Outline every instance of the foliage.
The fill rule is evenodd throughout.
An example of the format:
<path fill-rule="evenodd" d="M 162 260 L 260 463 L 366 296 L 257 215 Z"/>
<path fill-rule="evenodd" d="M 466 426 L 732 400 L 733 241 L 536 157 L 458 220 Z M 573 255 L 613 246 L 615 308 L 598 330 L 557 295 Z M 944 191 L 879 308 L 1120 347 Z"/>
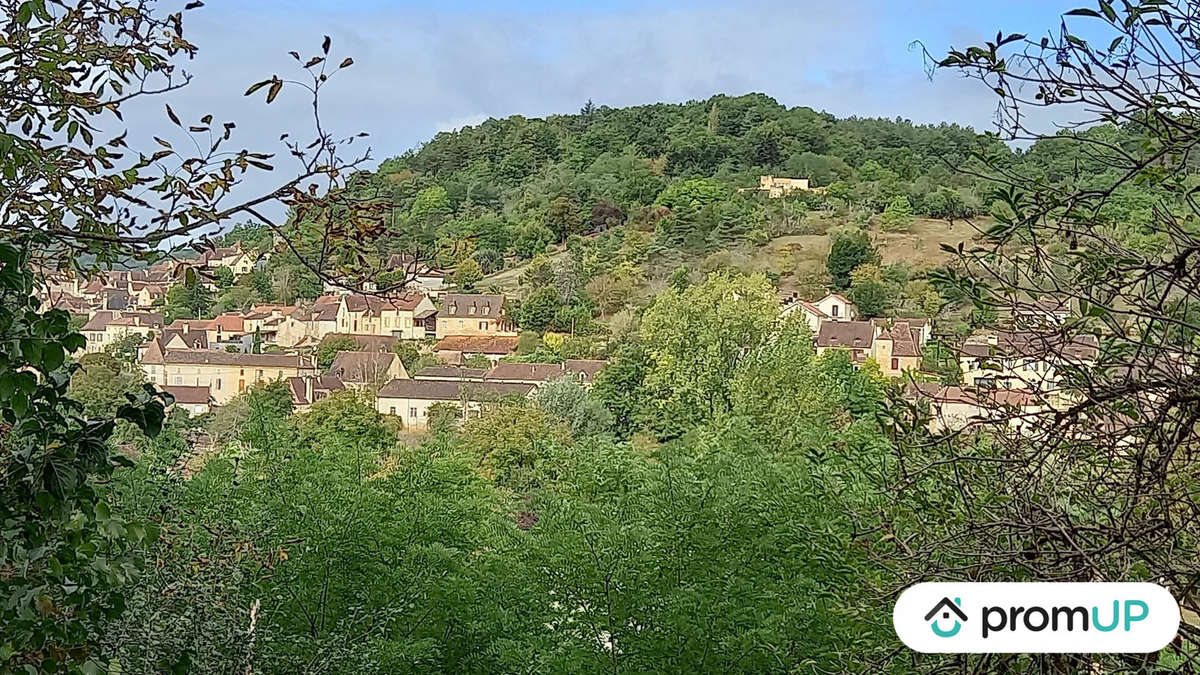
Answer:
<path fill-rule="evenodd" d="M 0 595 L 8 600 L 0 605 L 0 669 L 43 671 L 70 670 L 103 671 L 107 656 L 97 648 L 98 626 L 107 618 L 118 616 L 124 607 L 122 588 L 136 576 L 140 564 L 131 549 L 156 537 L 157 527 L 129 519 L 112 511 L 105 483 L 117 465 L 129 463 L 124 458 L 110 455 L 107 442 L 114 430 L 115 418 L 89 415 L 82 404 L 69 397 L 69 384 L 78 365 L 67 361 L 67 353 L 83 348 L 85 338 L 69 329 L 69 315 L 60 309 L 39 313 L 29 266 L 29 245 L 0 241 L 0 392 L 3 422 L 0 426 L 0 560 Z M 164 405 L 143 391 L 123 404 L 115 400 L 115 417 L 131 421 L 148 434 L 157 434 L 164 418 Z"/>
<path fill-rule="evenodd" d="M 911 204 L 906 196 L 900 195 L 894 198 L 889 203 L 880 217 L 880 228 L 886 232 L 906 232 L 911 229 L 914 219 Z"/>
<path fill-rule="evenodd" d="M 304 445 L 310 445 L 319 452 L 332 453 L 344 450 L 336 444 L 350 444 L 358 450 L 365 450 L 374 455 L 389 449 L 395 444 L 395 436 L 376 409 L 373 396 L 366 392 L 344 390 L 336 392 L 314 403 L 304 415 L 294 417 L 291 422 L 296 433 L 295 442 Z"/>
<path fill-rule="evenodd" d="M 542 384 L 535 392 L 534 399 L 542 409 L 567 423 L 572 434 L 576 439 L 606 433 L 612 426 L 613 416 L 596 397 L 577 380 L 567 375 Z"/>
<path fill-rule="evenodd" d="M 118 411 L 127 400 L 126 395 L 135 396 L 144 389 L 145 379 L 141 370 L 106 353 L 93 353 L 80 356 L 77 369 L 72 373 L 68 389 L 68 397 L 82 405 L 84 414 L 95 419 L 107 419 L 115 417 Z"/>
<path fill-rule="evenodd" d="M 523 329 L 529 330 L 540 333 L 556 326 L 556 318 L 563 304 L 554 288 L 547 286 L 535 291 L 521 303 L 519 312 L 515 318 L 518 325 Z"/>
<path fill-rule="evenodd" d="M 779 310 L 774 290 L 764 276 L 740 277 L 723 274 L 714 274 L 700 284 L 678 291 L 671 289 L 664 291 L 644 314 L 641 325 L 641 336 L 646 348 L 650 366 L 646 374 L 646 385 L 651 390 L 657 431 L 661 437 L 673 437 L 704 419 L 710 419 L 728 411 L 730 406 L 729 382 L 739 363 L 769 332 Z"/>
<path fill-rule="evenodd" d="M 472 354 L 464 358 L 463 363 L 464 367 L 479 369 L 489 369 L 492 365 L 492 361 L 486 356 L 482 354 Z"/>
<path fill-rule="evenodd" d="M 148 340 L 147 335 L 136 331 L 132 331 L 119 337 L 104 347 L 104 353 L 129 367 L 136 365 L 140 346 Z"/>
<path fill-rule="evenodd" d="M 839 290 L 847 289 L 851 283 L 851 274 L 859 265 L 879 262 L 879 255 L 872 243 L 868 233 L 862 230 L 842 230 L 832 234 L 830 249 L 827 260 L 827 265 L 832 281 L 833 288 Z"/>
<path fill-rule="evenodd" d="M 484 274 L 482 268 L 475 258 L 468 258 L 459 263 L 453 275 L 451 280 L 453 284 L 463 291 L 468 292 L 473 291 L 477 283 L 483 279 Z"/>
<path fill-rule="evenodd" d="M 854 281 L 848 291 L 849 298 L 855 305 L 861 317 L 870 318 L 882 316 L 887 309 L 890 301 L 889 293 L 886 285 L 875 279 L 865 279 L 860 281 Z"/>
<path fill-rule="evenodd" d="M 196 319 L 211 318 L 215 304 L 211 291 L 199 277 L 193 275 L 191 280 L 172 286 L 168 291 L 165 305 L 163 309 L 164 320 L 169 323 L 179 318 L 188 319 Z"/>
<path fill-rule="evenodd" d="M 558 470 L 559 453 L 569 442 L 570 436 L 567 426 L 547 412 L 523 402 L 517 403 L 503 402 L 484 411 L 482 415 L 468 419 L 463 426 L 460 449 L 478 469 L 481 476 L 498 486 L 519 493 L 526 492 L 553 480 Z"/>
<path fill-rule="evenodd" d="M 317 364 L 321 369 L 326 370 L 330 367 L 338 354 L 345 351 L 359 351 L 360 345 L 354 338 L 347 335 L 337 335 L 322 340 L 316 351 L 317 360 Z"/>

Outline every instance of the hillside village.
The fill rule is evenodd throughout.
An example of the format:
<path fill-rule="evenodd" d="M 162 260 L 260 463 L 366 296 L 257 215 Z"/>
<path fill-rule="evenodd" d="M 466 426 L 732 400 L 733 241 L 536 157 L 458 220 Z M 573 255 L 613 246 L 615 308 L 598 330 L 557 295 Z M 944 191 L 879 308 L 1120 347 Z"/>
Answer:
<path fill-rule="evenodd" d="M 351 389 L 370 393 L 379 413 L 395 417 L 410 431 L 424 431 L 436 406 L 450 407 L 461 417 L 479 413 L 488 402 L 507 396 L 526 397 L 549 380 L 568 376 L 588 387 L 607 362 L 602 359 L 565 359 L 560 363 L 525 363 L 516 360 L 521 331 L 507 312 L 504 293 L 459 293 L 446 283 L 449 273 L 424 266 L 405 291 L 386 295 L 352 292 L 331 288 L 313 300 L 290 305 L 256 304 L 243 311 L 227 311 L 207 319 L 176 319 L 168 323 L 157 309 L 182 268 L 191 267 L 204 278 L 223 268 L 238 278 L 261 266 L 267 255 L 243 251 L 240 245 L 207 250 L 197 259 L 156 264 L 144 269 L 106 272 L 85 282 L 59 276 L 44 287 L 42 303 L 81 316 L 86 353 L 104 352 L 122 344 L 134 344 L 137 364 L 148 381 L 174 398 L 175 405 L 193 414 L 207 414 L 254 386 L 284 379 L 298 413 L 333 392 Z M 928 351 L 935 341 L 932 318 L 862 318 L 853 302 L 839 291 L 806 301 L 793 292 L 780 298 L 780 318 L 798 316 L 810 328 L 816 355 L 843 350 L 857 368 L 870 363 L 884 376 L 903 383 L 906 398 L 932 408 L 932 430 L 958 429 L 1002 416 L 1062 407 L 1071 399 L 1058 390 L 1060 367 L 1089 367 L 1099 352 L 1098 340 L 1077 338 L 1067 345 L 1046 345 L 1043 329 L 1064 323 L 1070 316 L 1069 303 L 1044 300 L 1027 313 L 1009 318 L 1007 330 L 974 334 L 953 350 L 962 381 L 946 385 L 928 370 Z M 426 357 L 423 366 L 410 373 L 399 355 L 404 342 Z M 762 190 L 795 189 L 783 179 L 764 177 Z M 400 272 L 412 268 L 410 258 L 394 254 L 387 262 Z M 335 356 L 326 367 L 317 362 L 322 348 Z"/>

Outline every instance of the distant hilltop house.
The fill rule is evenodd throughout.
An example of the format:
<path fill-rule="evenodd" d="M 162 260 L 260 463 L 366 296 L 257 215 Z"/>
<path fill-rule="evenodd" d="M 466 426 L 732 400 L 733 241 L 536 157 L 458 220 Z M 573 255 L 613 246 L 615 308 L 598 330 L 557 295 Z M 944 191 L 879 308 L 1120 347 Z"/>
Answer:
<path fill-rule="evenodd" d="M 407 288 L 426 292 L 433 298 L 437 298 L 446 285 L 447 272 L 435 268 L 409 254 L 399 253 L 390 255 L 386 265 L 389 271 L 403 271 L 410 280 Z"/>
<path fill-rule="evenodd" d="M 1035 329 L 1050 328 L 1063 325 L 1072 315 L 1072 301 L 1068 298 L 1047 297 L 1038 299 L 1028 303 L 1023 303 L 1014 308 L 1012 314 L 1012 324 L 1018 328 L 1031 328 Z"/>
<path fill-rule="evenodd" d="M 805 191 L 810 189 L 810 181 L 806 178 L 793 178 L 765 175 L 760 177 L 760 182 L 757 187 L 739 189 L 739 192 L 754 191 L 766 193 L 769 198 L 778 198 L 783 197 L 795 191 Z"/>

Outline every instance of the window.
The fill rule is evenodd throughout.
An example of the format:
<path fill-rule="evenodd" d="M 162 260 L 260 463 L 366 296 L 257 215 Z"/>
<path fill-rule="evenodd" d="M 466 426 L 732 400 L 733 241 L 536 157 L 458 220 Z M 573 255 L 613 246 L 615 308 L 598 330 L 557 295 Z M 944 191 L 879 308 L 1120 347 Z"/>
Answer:
<path fill-rule="evenodd" d="M 481 321 L 478 326 L 479 330 L 484 331 L 488 330 L 487 329 L 488 325 L 486 321 Z"/>
<path fill-rule="evenodd" d="M 182 377 L 177 375 L 175 378 L 175 384 L 177 385 L 181 385 L 182 383 Z"/>
<path fill-rule="evenodd" d="M 416 418 L 417 416 L 417 408 L 413 407 L 409 407 L 409 417 L 412 418 Z"/>
<path fill-rule="evenodd" d="M 477 306 L 473 305 L 469 308 L 468 313 L 473 316 L 476 312 L 476 307 Z"/>
<path fill-rule="evenodd" d="M 215 382 L 215 389 L 220 390 L 221 388 L 221 379 L 216 377 Z"/>
<path fill-rule="evenodd" d="M 282 370 L 278 370 L 280 371 L 277 371 L 277 379 L 282 379 L 284 376 L 284 374 Z"/>
<path fill-rule="evenodd" d="M 389 407 L 389 414 L 394 415 L 396 414 L 396 409 L 394 406 L 390 406 L 392 407 Z"/>
<path fill-rule="evenodd" d="M 462 329 L 464 325 L 464 321 L 460 319 L 457 323 L 458 323 L 458 328 Z"/>
<path fill-rule="evenodd" d="M 892 359 L 891 357 L 891 369 L 894 370 L 899 370 L 899 362 L 898 358 L 893 357 Z"/>
<path fill-rule="evenodd" d="M 257 369 L 256 372 L 256 380 L 261 380 L 263 376 L 263 370 L 261 369 Z"/>
<path fill-rule="evenodd" d="M 831 308 L 831 316 L 834 317 L 838 317 L 839 315 L 839 306 L 834 304 Z"/>

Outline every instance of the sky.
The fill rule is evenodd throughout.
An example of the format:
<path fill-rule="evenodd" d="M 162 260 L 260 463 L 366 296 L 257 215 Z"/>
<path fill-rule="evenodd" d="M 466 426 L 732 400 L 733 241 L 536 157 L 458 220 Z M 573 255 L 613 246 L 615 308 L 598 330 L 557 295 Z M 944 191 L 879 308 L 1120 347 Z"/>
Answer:
<path fill-rule="evenodd" d="M 288 51 L 317 54 L 323 34 L 332 36 L 334 61 L 351 56 L 355 65 L 338 73 L 326 91 L 321 113 L 326 127 L 343 136 L 366 131 L 375 163 L 419 145 L 438 132 L 513 114 L 535 117 L 577 111 L 588 100 L 612 107 L 707 98 L 713 94 L 765 93 L 787 106 L 807 106 L 839 115 L 902 117 L 918 122 L 958 122 L 983 130 L 991 128 L 996 98 L 986 87 L 947 72 L 928 79 L 917 40 L 936 55 L 994 37 L 998 29 L 1039 36 L 1059 25 L 1059 16 L 1077 3 L 1058 0 L 822 0 L 720 2 L 633 0 L 536 0 L 513 2 L 373 0 L 206 0 L 206 6 L 185 13 L 185 36 L 200 48 L 196 58 L 181 65 L 195 77 L 190 85 L 166 98 L 186 122 L 211 112 L 217 120 L 235 120 L 237 147 L 278 152 L 282 130 L 296 137 L 310 129 L 311 111 L 302 95 L 287 90 L 269 107 L 261 96 L 242 97 L 247 85 L 275 74 L 288 77 L 300 74 Z M 126 112 L 133 137 L 171 133 L 159 97 Z M 162 0 L 161 9 L 173 9 L 172 0 Z"/>

